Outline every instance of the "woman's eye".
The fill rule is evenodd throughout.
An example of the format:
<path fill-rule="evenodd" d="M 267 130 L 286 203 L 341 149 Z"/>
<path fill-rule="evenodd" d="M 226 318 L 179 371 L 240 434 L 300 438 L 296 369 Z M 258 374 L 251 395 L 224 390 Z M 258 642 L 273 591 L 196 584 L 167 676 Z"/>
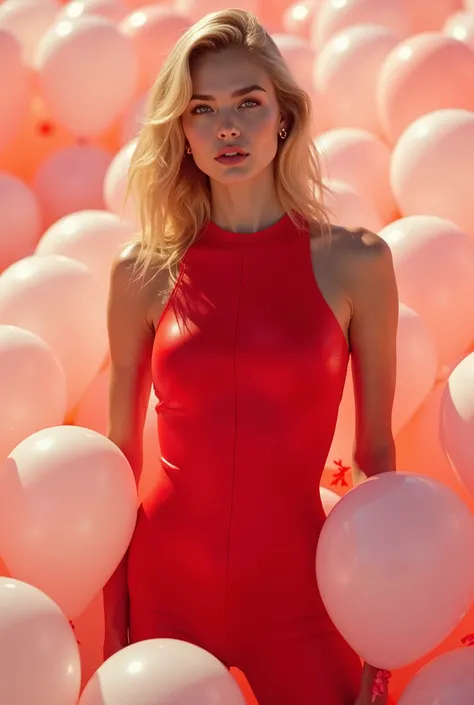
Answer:
<path fill-rule="evenodd" d="M 191 113 L 199 115 L 205 114 L 211 110 L 210 106 L 204 105 L 197 105 L 192 109 Z M 241 103 L 239 107 L 251 108 L 260 105 L 260 103 L 253 99 L 247 99 Z"/>
<path fill-rule="evenodd" d="M 199 105 L 192 109 L 192 114 L 202 114 L 208 110 L 212 110 L 211 109 L 209 106 L 203 105 Z"/>
<path fill-rule="evenodd" d="M 259 104 L 258 102 L 252 99 L 247 99 L 240 105 L 247 107 L 251 107 L 258 106 Z"/>

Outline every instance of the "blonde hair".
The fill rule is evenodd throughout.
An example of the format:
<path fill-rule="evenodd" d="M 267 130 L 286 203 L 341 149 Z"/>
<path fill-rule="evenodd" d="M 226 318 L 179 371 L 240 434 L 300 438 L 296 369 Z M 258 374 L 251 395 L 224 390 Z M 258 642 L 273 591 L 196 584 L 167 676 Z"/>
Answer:
<path fill-rule="evenodd" d="M 211 207 L 209 179 L 185 153 L 185 136 L 180 120 L 192 95 L 191 65 L 194 57 L 208 51 L 218 51 L 230 46 L 242 46 L 257 58 L 272 82 L 278 102 L 288 119 L 288 138 L 279 145 L 274 164 L 277 195 L 284 210 L 299 227 L 306 221 L 330 224 L 318 197 L 325 188 L 322 182 L 317 152 L 311 133 L 312 113 L 311 100 L 307 93 L 298 86 L 274 41 L 252 13 L 235 8 L 206 15 L 181 36 L 166 60 L 149 95 L 145 120 L 131 161 L 127 194 L 132 194 L 139 213 L 141 228 L 136 264 L 143 275 L 152 263 L 168 271 L 171 283 L 177 280 L 180 260 L 210 219 Z"/>

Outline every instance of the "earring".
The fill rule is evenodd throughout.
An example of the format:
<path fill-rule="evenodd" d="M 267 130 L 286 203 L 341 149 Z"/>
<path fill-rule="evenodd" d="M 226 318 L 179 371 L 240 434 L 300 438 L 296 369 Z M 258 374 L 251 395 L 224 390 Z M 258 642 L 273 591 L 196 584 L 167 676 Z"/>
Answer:
<path fill-rule="evenodd" d="M 287 131 L 285 127 L 282 127 L 279 133 L 280 138 L 283 140 L 285 140 L 286 139 L 288 135 Z"/>
<path fill-rule="evenodd" d="M 186 152 L 188 155 L 192 154 L 192 151 L 189 145 L 186 148 Z"/>

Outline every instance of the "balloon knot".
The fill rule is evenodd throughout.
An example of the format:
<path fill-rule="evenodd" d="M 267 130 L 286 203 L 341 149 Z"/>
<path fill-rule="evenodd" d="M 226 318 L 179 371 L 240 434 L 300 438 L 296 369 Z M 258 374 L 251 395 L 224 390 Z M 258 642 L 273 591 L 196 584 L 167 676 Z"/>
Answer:
<path fill-rule="evenodd" d="M 385 693 L 388 682 L 391 676 L 392 675 L 390 671 L 383 669 L 379 669 L 376 674 L 374 680 L 372 688 L 372 702 L 375 702 L 378 697 L 382 697 Z"/>
<path fill-rule="evenodd" d="M 333 462 L 337 469 L 333 474 L 333 479 L 330 486 L 337 486 L 339 485 L 343 487 L 348 487 L 348 483 L 346 479 L 346 472 L 350 471 L 350 467 L 343 464 L 341 459 Z"/>
<path fill-rule="evenodd" d="M 463 638 L 461 640 L 462 643 L 467 646 L 474 646 L 474 633 L 470 633 L 472 634 L 468 634 Z"/>
<path fill-rule="evenodd" d="M 70 620 L 69 619 L 69 623 L 76 637 L 77 644 L 80 645 L 81 645 L 81 642 L 77 639 L 77 635 L 75 633 L 75 627 L 74 623 Z"/>
<path fill-rule="evenodd" d="M 46 120 L 45 120 L 38 122 L 38 132 L 43 136 L 50 136 L 54 131 L 54 127 L 52 123 Z"/>

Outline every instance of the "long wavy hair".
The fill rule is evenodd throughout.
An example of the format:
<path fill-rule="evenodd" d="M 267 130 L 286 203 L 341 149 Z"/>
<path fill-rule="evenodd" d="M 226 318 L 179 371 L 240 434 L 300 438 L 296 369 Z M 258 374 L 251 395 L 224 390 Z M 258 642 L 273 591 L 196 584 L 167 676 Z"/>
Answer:
<path fill-rule="evenodd" d="M 324 189 L 317 152 L 311 131 L 312 109 L 310 97 L 296 82 L 274 41 L 252 13 L 235 8 L 206 15 L 181 36 L 168 56 L 149 94 L 144 121 L 130 165 L 127 195 L 132 195 L 140 220 L 141 230 L 138 240 L 137 268 L 142 275 L 151 264 L 168 270 L 170 284 L 177 280 L 180 260 L 210 219 L 211 201 L 209 177 L 203 173 L 185 151 L 186 142 L 181 119 L 192 95 L 191 67 L 194 58 L 205 52 L 219 51 L 230 46 L 243 46 L 259 60 L 273 84 L 278 102 L 288 121 L 288 138 L 280 142 L 274 163 L 275 183 L 278 197 L 283 209 L 299 227 L 306 221 L 330 225 L 320 199 Z"/>

